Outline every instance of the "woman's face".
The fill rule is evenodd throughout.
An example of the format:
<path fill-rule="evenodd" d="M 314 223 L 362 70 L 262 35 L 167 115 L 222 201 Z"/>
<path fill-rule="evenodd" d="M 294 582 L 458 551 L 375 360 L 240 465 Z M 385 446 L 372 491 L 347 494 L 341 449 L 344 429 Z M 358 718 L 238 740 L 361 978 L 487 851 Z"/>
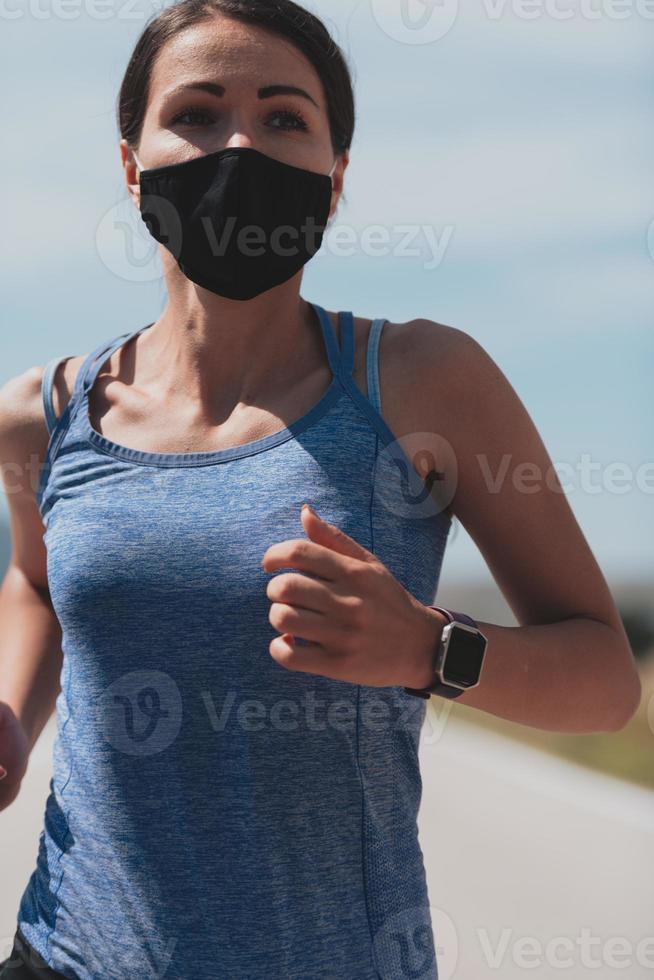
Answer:
<path fill-rule="evenodd" d="M 254 26 L 217 14 L 170 39 L 160 52 L 152 69 L 148 103 L 137 154 L 144 169 L 179 163 L 228 147 L 252 147 L 280 161 L 326 175 L 334 164 L 326 102 L 320 77 L 301 52 L 285 39 Z M 138 169 L 124 140 L 120 143 L 128 184 L 138 206 Z M 347 151 L 339 158 L 332 177 L 333 187 L 330 217 L 335 209 L 342 186 L 342 175 L 347 162 Z M 300 91 L 278 92 L 279 86 L 290 87 Z M 203 82 L 206 88 L 193 87 Z"/>

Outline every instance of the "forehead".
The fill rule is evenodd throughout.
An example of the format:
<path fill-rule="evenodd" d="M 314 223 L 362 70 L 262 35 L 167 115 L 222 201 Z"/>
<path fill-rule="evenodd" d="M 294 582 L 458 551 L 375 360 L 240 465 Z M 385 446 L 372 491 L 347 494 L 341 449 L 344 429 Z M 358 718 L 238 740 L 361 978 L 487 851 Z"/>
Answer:
<path fill-rule="evenodd" d="M 184 30 L 166 42 L 155 59 L 150 80 L 150 100 L 157 101 L 165 97 L 167 92 L 185 83 L 190 83 L 199 79 L 214 79 L 225 86 L 227 96 L 232 90 L 250 94 L 258 86 L 275 83 L 301 84 L 322 108 L 325 103 L 321 81 L 313 66 L 299 49 L 288 40 L 256 25 L 246 24 L 220 14 L 214 14 L 210 18 Z"/>

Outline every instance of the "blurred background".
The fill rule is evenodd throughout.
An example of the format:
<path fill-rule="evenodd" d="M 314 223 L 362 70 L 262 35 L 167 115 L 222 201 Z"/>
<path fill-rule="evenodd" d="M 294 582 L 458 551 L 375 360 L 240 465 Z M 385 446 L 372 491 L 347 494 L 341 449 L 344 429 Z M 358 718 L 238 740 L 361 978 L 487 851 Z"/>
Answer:
<path fill-rule="evenodd" d="M 306 5 L 323 18 L 353 71 L 358 118 L 342 202 L 321 250 L 305 268 L 302 295 L 329 307 L 399 321 L 425 316 L 473 334 L 495 359 L 527 407 L 557 467 L 574 512 L 614 594 L 641 670 L 644 694 L 639 713 L 620 733 L 574 736 L 542 732 L 431 698 L 421 748 L 423 791 L 420 828 L 428 873 L 441 980 L 559 976 L 644 978 L 654 971 L 654 882 L 654 421 L 652 396 L 654 281 L 654 127 L 654 7 L 640 0 L 480 0 L 324 0 Z M 15 0 L 0 13 L 4 124 L 0 382 L 55 355 L 80 354 L 106 339 L 156 319 L 166 300 L 155 247 L 126 194 L 118 149 L 114 102 L 132 48 L 145 23 L 161 6 L 141 2 Z M 3 863 L 0 921 L 1 955 L 8 955 L 18 901 L 35 861 L 56 729 L 52 718 L 32 756 L 23 792 L 0 818 L 0 857 Z M 465 530 L 454 521 L 437 600 L 489 622 L 515 626 L 515 619 Z M 6 500 L 0 496 L 0 568 L 4 574 L 10 550 Z"/>

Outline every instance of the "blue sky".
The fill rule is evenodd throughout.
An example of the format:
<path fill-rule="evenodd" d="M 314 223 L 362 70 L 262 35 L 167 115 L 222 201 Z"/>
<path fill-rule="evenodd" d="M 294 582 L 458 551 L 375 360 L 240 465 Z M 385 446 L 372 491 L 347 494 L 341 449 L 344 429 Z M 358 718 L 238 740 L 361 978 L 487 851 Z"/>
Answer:
<path fill-rule="evenodd" d="M 654 365 L 654 127 L 654 5 L 603 0 L 457 3 L 436 0 L 428 7 L 418 0 L 334 0 L 310 4 L 342 47 L 354 75 L 358 118 L 342 203 L 321 251 L 306 267 L 301 293 L 327 306 L 402 321 L 421 315 L 463 329 L 482 343 L 511 381 L 533 418 L 554 461 L 576 465 L 584 453 L 600 465 L 599 493 L 574 486 L 568 500 L 609 580 L 654 572 L 654 415 L 651 378 Z M 29 3 L 5 3 L 0 45 L 4 77 L 5 152 L 0 165 L 3 178 L 2 380 L 58 354 L 80 353 L 104 339 L 148 322 L 160 314 L 164 293 L 146 231 L 136 243 L 145 261 L 140 276 L 125 276 L 115 219 L 140 225 L 124 189 L 114 111 L 117 93 L 133 44 L 156 6 L 120 1 L 104 8 L 90 0 Z M 450 543 L 445 573 L 453 579 L 485 577 L 485 565 L 462 529 Z M 616 462 L 628 468 L 627 492 L 615 493 L 602 476 Z M 353 255 L 340 254 L 330 234 L 346 225 L 357 242 Z M 375 224 L 387 233 L 386 246 L 373 255 L 363 236 Z"/>

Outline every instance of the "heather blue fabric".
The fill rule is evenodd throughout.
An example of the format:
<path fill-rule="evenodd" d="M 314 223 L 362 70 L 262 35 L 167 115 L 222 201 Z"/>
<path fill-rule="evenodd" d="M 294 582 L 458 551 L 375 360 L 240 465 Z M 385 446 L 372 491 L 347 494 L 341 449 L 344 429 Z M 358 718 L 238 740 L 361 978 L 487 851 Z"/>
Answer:
<path fill-rule="evenodd" d="M 312 303 L 332 372 L 332 383 L 317 404 L 289 427 L 241 446 L 200 453 L 151 453 L 116 444 L 90 427 L 87 393 L 112 352 L 152 325 L 116 337 L 91 350 L 78 374 L 70 401 L 58 420 L 49 404 L 55 358 L 43 390 L 51 441 L 36 496 L 44 524 L 51 598 L 62 628 L 63 658 L 52 774 L 36 864 L 21 900 L 16 924 L 51 967 L 69 978 L 124 980 L 363 980 L 438 979 L 427 887 L 416 824 L 421 795 L 418 741 L 426 703 L 396 687 L 369 687 L 286 669 L 273 660 L 267 647 L 277 632 L 268 621 L 269 603 L 261 557 L 272 543 L 305 536 L 299 515 L 303 501 L 376 554 L 407 589 L 423 603 L 434 602 L 450 525 L 449 515 L 425 504 L 424 486 L 380 413 L 377 353 L 384 320 L 375 321 L 367 341 L 369 399 L 353 380 L 354 338 L 352 313 L 340 312 L 341 351 L 325 309 Z"/>

